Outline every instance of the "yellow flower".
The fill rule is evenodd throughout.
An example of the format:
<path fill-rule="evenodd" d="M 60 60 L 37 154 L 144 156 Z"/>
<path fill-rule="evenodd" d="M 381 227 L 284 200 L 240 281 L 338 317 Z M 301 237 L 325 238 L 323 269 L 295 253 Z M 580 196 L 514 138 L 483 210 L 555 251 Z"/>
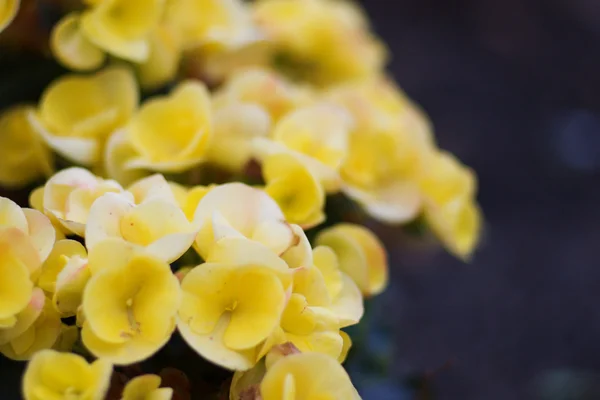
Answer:
<path fill-rule="evenodd" d="M 195 211 L 194 222 L 200 229 L 194 245 L 202 258 L 207 256 L 216 242 L 225 237 L 245 237 L 264 244 L 277 254 L 282 254 L 296 242 L 297 236 L 286 221 L 284 215 L 275 201 L 264 192 L 241 183 L 228 183 L 214 188 L 202 197 Z"/>
<path fill-rule="evenodd" d="M 0 32 L 2 32 L 12 21 L 15 17 L 19 9 L 20 4 L 20 0 L 0 0 Z"/>
<path fill-rule="evenodd" d="M 128 162 L 137 156 L 137 152 L 127 137 L 127 133 L 123 128 L 114 132 L 108 139 L 104 148 L 103 161 L 103 168 L 108 178 L 115 180 L 122 185 L 127 185 L 136 181 L 149 175 L 149 172 L 142 169 L 134 169 L 128 168 Z"/>
<path fill-rule="evenodd" d="M 26 400 L 73 399 L 73 398 L 89 400 L 102 400 L 108 391 L 112 372 L 112 365 L 105 360 L 97 360 L 89 365 L 84 358 L 76 354 L 62 353 L 52 350 L 43 350 L 36 354 L 28 364 L 23 379 L 23 393 Z"/>
<path fill-rule="evenodd" d="M 282 59 L 280 63 L 290 63 L 281 67 L 287 67 L 301 78 L 323 85 L 343 81 L 359 79 L 380 72 L 386 60 L 386 50 L 377 38 L 372 35 L 361 11 L 355 6 L 345 2 L 322 0 L 263 0 L 256 2 L 254 8 L 255 20 L 259 26 L 266 31 L 267 36 L 277 44 Z"/>
<path fill-rule="evenodd" d="M 384 222 L 393 223 L 406 222 L 416 217 L 421 210 L 422 200 L 415 177 L 424 165 L 424 156 L 433 146 L 431 129 L 425 117 L 394 84 L 380 77 L 359 82 L 342 85 L 332 89 L 327 95 L 330 100 L 344 107 L 351 112 L 356 123 L 355 128 L 350 136 L 348 154 L 341 167 L 342 186 L 345 193 L 353 199 L 360 203 L 371 216 Z"/>
<path fill-rule="evenodd" d="M 62 64 L 73 70 L 83 71 L 87 71 L 95 69 L 101 66 L 104 62 L 106 58 L 105 52 L 100 49 L 86 38 L 81 29 L 80 13 L 76 12 L 72 12 L 61 19 L 54 27 L 51 33 L 50 42 L 50 47 L 55 58 Z"/>
<path fill-rule="evenodd" d="M 320 103 L 295 110 L 282 118 L 274 128 L 272 135 L 274 140 L 281 143 L 291 149 L 310 156 L 328 167 L 337 171 L 347 155 L 349 134 L 353 127 L 353 118 L 344 108 L 331 104 Z"/>
<path fill-rule="evenodd" d="M 49 219 L 39 211 L 27 208 L 22 208 L 8 198 L 0 197 L 0 228 L 2 240 L 9 240 L 7 246 L 23 255 L 33 261 L 24 263 L 30 267 L 30 272 L 34 272 L 48 256 L 54 244 L 56 236 L 56 232 Z M 15 238 L 4 239 L 12 234 Z M 16 230 L 21 232 L 14 232 Z"/>
<path fill-rule="evenodd" d="M 166 17 L 167 23 L 178 29 L 184 41 L 185 48 L 192 48 L 201 45 L 210 45 L 219 48 L 236 48 L 254 40 L 257 36 L 247 6 L 240 0 L 171 0 L 167 6 Z"/>
<path fill-rule="evenodd" d="M 335 358 L 319 353 L 308 352 L 306 353 L 292 354 L 281 358 L 268 368 L 265 375 L 260 384 L 260 395 L 263 400 L 306 400 L 319 399 L 344 400 L 361 399 L 353 386 L 348 375 Z"/>
<path fill-rule="evenodd" d="M 184 294 L 183 301 L 178 316 L 178 327 L 179 331 L 188 344 L 203 357 L 220 366 L 234 370 L 245 370 L 250 368 L 256 363 L 260 347 L 278 325 L 286 302 L 286 293 L 291 283 L 290 271 L 285 262 L 274 253 L 262 245 L 244 238 L 224 238 L 217 243 L 207 258 L 207 262 L 191 270 L 183 279 L 181 286 Z"/>
<path fill-rule="evenodd" d="M 141 179 L 140 179 L 131 184 L 126 190 L 132 194 L 133 194 L 135 204 L 140 204 L 151 199 L 158 198 L 176 205 L 179 204 L 176 197 L 171 184 L 160 174 L 155 174 Z"/>
<path fill-rule="evenodd" d="M 180 172 L 200 163 L 205 157 L 209 141 L 212 135 L 212 123 L 209 93 L 203 84 L 192 81 L 181 82 L 168 97 L 156 97 L 146 102 L 131 120 L 126 129 L 128 139 L 138 154 L 127 162 L 126 168 L 142 168 L 159 171 Z"/>
<path fill-rule="evenodd" d="M 81 17 L 81 28 L 83 33 L 88 40 L 101 49 L 120 58 L 136 62 L 142 62 L 148 59 L 150 52 L 150 35 L 158 25 L 162 16 L 165 0 L 108 0 L 94 3 L 94 5 L 84 12 Z"/>
<path fill-rule="evenodd" d="M 176 197 L 179 196 L 178 203 L 188 219 L 188 220 L 193 221 L 195 211 L 199 203 L 210 190 L 211 190 L 218 185 L 210 185 L 206 186 L 198 185 L 188 188 L 184 189 L 183 188 L 184 192 L 180 191 L 177 193 L 174 192 Z"/>
<path fill-rule="evenodd" d="M 52 296 L 52 301 L 56 310 L 60 313 L 62 317 L 68 317 L 75 316 L 78 308 L 81 304 L 81 300 L 84 288 L 90 276 L 89 269 L 87 263 L 87 253 L 85 248 L 79 242 L 72 240 L 61 240 L 56 242 L 52 251 L 42 267 L 38 282 L 39 287 Z"/>
<path fill-rule="evenodd" d="M 155 400 L 171 400 L 173 393 L 173 389 L 169 388 L 160 388 L 161 378 L 156 375 L 148 374 L 146 375 L 138 376 L 131 380 L 127 383 L 123 392 L 122 400 L 138 400 L 142 399 Z"/>
<path fill-rule="evenodd" d="M 42 205 L 45 213 L 58 221 L 67 231 L 83 237 L 92 204 L 102 195 L 109 192 L 118 193 L 126 197 L 131 198 L 130 194 L 124 191 L 122 187 L 115 181 L 102 179 L 97 177 L 87 170 L 82 168 L 72 167 L 60 171 L 48 180 L 44 188 Z"/>
<path fill-rule="evenodd" d="M 325 220 L 325 215 L 323 210 L 325 202 L 325 193 L 320 183 L 303 161 L 292 153 L 281 153 L 268 156 L 262 161 L 262 173 L 266 184 L 265 191 L 275 200 L 282 210 L 287 220 L 291 223 L 298 224 L 306 229 L 317 225 Z"/>
<path fill-rule="evenodd" d="M 261 68 L 250 68 L 235 72 L 214 95 L 214 105 L 216 109 L 239 103 L 258 105 L 268 113 L 272 122 L 276 122 L 284 115 L 296 108 L 311 103 L 315 94 L 307 87 L 294 84 L 278 74 L 270 70 Z"/>
<path fill-rule="evenodd" d="M 42 95 L 37 112 L 29 114 L 30 120 L 35 129 L 52 149 L 63 156 L 75 162 L 86 165 L 93 165 L 99 161 L 102 146 L 110 133 L 127 122 L 137 106 L 139 94 L 134 77 L 130 70 L 120 67 L 110 67 L 91 75 L 69 75 L 61 77 L 48 86 Z"/>
<path fill-rule="evenodd" d="M 31 293 L 29 301 L 24 308 L 23 308 L 11 318 L 2 320 L 3 324 L 0 327 L 0 346 L 5 345 L 21 335 L 31 327 L 36 321 L 42 312 L 46 301 L 45 295 L 41 289 L 35 288 Z"/>
<path fill-rule="evenodd" d="M 326 246 L 317 246 L 313 251 L 314 266 L 322 275 L 325 283 L 326 289 L 332 303 L 328 307 L 337 317 L 339 322 L 338 326 L 341 328 L 356 324 L 360 321 L 364 313 L 363 297 L 356 283 L 345 273 L 341 271 L 339 261 L 335 252 L 330 248 Z"/>
<path fill-rule="evenodd" d="M 39 137 L 32 127 L 27 116 L 33 108 L 28 106 L 17 106 L 8 109 L 0 114 L 0 184 L 6 187 L 21 187 L 29 184 L 41 177 L 51 175 L 53 168 L 53 156 L 45 144 Z"/>
<path fill-rule="evenodd" d="M 431 153 L 428 163 L 428 168 L 423 171 L 419 178 L 420 187 L 425 198 L 425 208 L 424 213 L 427 223 L 451 253 L 465 260 L 469 259 L 479 240 L 482 220 L 481 212 L 475 200 L 476 184 L 476 177 L 472 170 L 460 164 L 458 160 L 448 153 L 439 151 Z"/>
<path fill-rule="evenodd" d="M 24 310 L 22 327 L 29 325 L 26 329 L 21 331 L 17 336 L 13 337 L 6 343 L 0 345 L 0 353 L 11 359 L 19 361 L 30 359 L 33 355 L 42 350 L 53 347 L 60 335 L 62 326 L 60 316 L 54 308 L 51 302 L 46 299 L 41 310 L 35 319 L 33 323 L 29 324 L 32 315 L 36 315 L 39 304 L 33 307 L 29 310 Z M 21 321 L 17 321 L 18 326 Z M 38 303 L 35 299 L 33 302 Z"/>
<path fill-rule="evenodd" d="M 137 67 L 139 77 L 142 87 L 150 90 L 158 88 L 166 84 L 175 78 L 178 71 L 179 64 L 182 54 L 180 40 L 174 29 L 166 26 L 160 26 L 149 35 L 150 45 L 150 50 L 148 59 Z"/>
<path fill-rule="evenodd" d="M 271 119 L 266 110 L 257 104 L 247 103 L 234 103 L 215 110 L 214 115 L 214 130 L 215 134 L 208 151 L 207 160 L 214 164 L 236 172 L 242 171 L 252 157 L 251 139 L 255 137 L 266 137 L 271 130 Z"/>
<path fill-rule="evenodd" d="M 376 236 L 365 227 L 358 225 L 343 223 L 322 231 L 317 235 L 316 244 L 331 247 L 339 259 L 340 269 L 347 274 L 357 285 L 365 296 L 370 296 L 378 294 L 383 291 L 388 282 L 388 272 L 387 257 L 384 247 Z"/>
<path fill-rule="evenodd" d="M 107 239 L 91 249 L 89 256 L 89 265 L 92 276 L 84 291 L 82 309 L 85 316 L 82 333 L 82 340 L 85 345 L 95 356 L 106 359 L 118 365 L 129 364 L 144 360 L 156 352 L 168 341 L 175 326 L 174 319 L 181 300 L 181 292 L 177 278 L 172 273 L 168 264 L 140 248 L 115 239 Z"/>
<path fill-rule="evenodd" d="M 98 244 L 108 238 L 115 238 L 141 246 L 145 247 L 148 252 L 159 258 L 168 262 L 174 262 L 192 246 L 198 230 L 188 220 L 177 204 L 160 197 L 151 197 L 137 205 L 125 196 L 113 193 L 107 193 L 95 201 L 90 210 L 85 232 L 86 247 L 91 251 Z"/>

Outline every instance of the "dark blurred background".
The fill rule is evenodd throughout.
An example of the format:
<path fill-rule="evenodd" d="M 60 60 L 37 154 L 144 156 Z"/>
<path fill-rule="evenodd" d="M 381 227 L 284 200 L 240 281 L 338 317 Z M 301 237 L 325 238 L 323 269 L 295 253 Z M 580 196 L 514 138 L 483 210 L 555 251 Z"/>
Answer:
<path fill-rule="evenodd" d="M 565 400 L 600 399 L 600 287 L 600 11 L 599 0 L 363 0 L 376 30 L 389 45 L 393 58 L 390 69 L 400 84 L 431 116 L 440 146 L 454 153 L 478 172 L 480 183 L 479 199 L 486 216 L 485 238 L 471 265 L 463 265 L 429 242 L 390 228 L 378 227 L 390 251 L 392 284 L 386 293 L 368 304 L 367 320 L 358 329 L 356 351 L 351 355 L 348 367 L 365 400 L 446 399 L 505 400 L 520 399 Z M 39 93 L 56 70 L 31 80 L 28 93 L 20 91 L 19 79 L 3 79 L 0 98 L 27 99 Z M 13 399 L 21 371 L 7 368 L 8 361 L 0 357 L 1 399 Z"/>
<path fill-rule="evenodd" d="M 388 382 L 379 381 L 366 367 L 358 368 L 356 357 L 351 368 L 366 400 L 426 398 L 445 399 L 600 399 L 600 293 L 600 2 L 596 0 L 363 0 L 377 32 L 389 43 L 393 57 L 390 69 L 400 84 L 431 116 L 440 146 L 454 153 L 478 172 L 480 183 L 479 199 L 486 216 L 485 238 L 471 265 L 466 265 L 426 245 L 416 248 L 400 244 L 399 234 L 387 229 L 386 238 L 392 261 L 392 285 L 389 291 L 371 304 L 380 321 L 370 341 L 391 357 L 384 368 Z"/>

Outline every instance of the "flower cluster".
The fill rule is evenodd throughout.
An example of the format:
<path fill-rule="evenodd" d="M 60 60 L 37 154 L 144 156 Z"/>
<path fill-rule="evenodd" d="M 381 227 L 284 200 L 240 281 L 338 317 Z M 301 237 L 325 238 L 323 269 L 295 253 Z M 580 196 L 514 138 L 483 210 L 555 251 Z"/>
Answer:
<path fill-rule="evenodd" d="M 482 217 L 476 202 L 476 175 L 435 143 L 432 125 L 423 111 L 383 72 L 388 53 L 357 5 L 339 0 L 55 0 L 65 12 L 46 39 L 54 59 L 74 72 L 58 77 L 47 86 L 36 103 L 19 104 L 0 112 L 0 186 L 13 189 L 37 187 L 29 193 L 29 209 L 1 196 L 0 205 L 0 353 L 14 360 L 31 360 L 22 382 L 25 399 L 73 398 L 102 399 L 109 392 L 112 370 L 151 358 L 177 330 L 191 349 L 210 362 L 234 372 L 230 399 L 356 399 L 360 398 L 341 365 L 353 343 L 344 329 L 362 320 L 364 298 L 382 293 L 388 282 L 387 252 L 375 234 L 361 224 L 333 217 L 326 207 L 334 194 L 365 215 L 392 226 L 422 220 L 453 255 L 468 260 L 477 245 Z M 124 399 L 170 399 L 174 394 L 157 375 L 141 375 L 129 381 L 119 395 Z M 0 31 L 7 27 L 18 11 L 20 1 L 0 0 Z M 71 352 L 97 359 L 92 363 Z"/>

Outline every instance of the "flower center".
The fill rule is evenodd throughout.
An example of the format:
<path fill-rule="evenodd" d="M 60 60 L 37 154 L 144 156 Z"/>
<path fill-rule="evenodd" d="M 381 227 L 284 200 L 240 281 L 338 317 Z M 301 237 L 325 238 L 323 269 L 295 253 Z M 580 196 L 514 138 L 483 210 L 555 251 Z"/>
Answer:
<path fill-rule="evenodd" d="M 238 301 L 236 300 L 228 306 L 226 307 L 226 311 L 232 312 L 236 309 L 238 305 Z"/>

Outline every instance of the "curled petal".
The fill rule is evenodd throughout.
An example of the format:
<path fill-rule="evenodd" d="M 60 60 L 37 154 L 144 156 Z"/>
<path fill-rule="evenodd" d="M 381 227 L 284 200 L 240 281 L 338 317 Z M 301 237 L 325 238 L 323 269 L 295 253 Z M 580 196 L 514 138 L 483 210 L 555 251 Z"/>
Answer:
<path fill-rule="evenodd" d="M 102 65 L 106 57 L 105 53 L 89 41 L 81 32 L 80 25 L 79 13 L 72 13 L 65 16 L 54 28 L 51 35 L 50 44 L 53 53 L 58 60 L 64 65 L 72 69 L 85 71 L 95 69 Z"/>

